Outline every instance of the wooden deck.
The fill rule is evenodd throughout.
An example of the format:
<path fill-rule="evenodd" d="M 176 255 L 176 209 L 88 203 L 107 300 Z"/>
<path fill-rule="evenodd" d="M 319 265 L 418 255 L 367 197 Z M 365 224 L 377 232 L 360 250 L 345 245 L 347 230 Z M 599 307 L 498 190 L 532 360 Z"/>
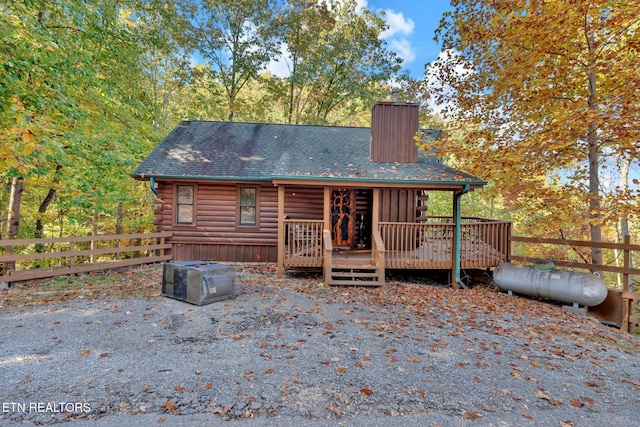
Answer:
<path fill-rule="evenodd" d="M 422 246 L 410 251 L 385 251 L 385 268 L 392 269 L 451 269 L 453 265 L 451 253 L 453 242 L 449 240 L 447 241 L 425 242 Z M 467 269 L 476 268 L 487 268 L 496 266 L 505 260 L 505 255 L 484 242 L 465 239 L 461 245 L 461 268 Z M 333 266 L 344 266 L 354 264 L 375 265 L 373 259 L 371 250 L 343 250 L 333 249 Z"/>
<path fill-rule="evenodd" d="M 379 241 L 380 250 L 358 250 L 332 249 L 330 239 L 323 239 L 323 221 L 287 221 L 284 263 L 285 268 L 312 267 L 324 268 L 331 271 L 325 273 L 328 282 L 355 284 L 358 274 L 364 279 L 370 276 L 370 281 L 377 285 L 382 284 L 384 280 L 384 269 L 431 269 L 450 270 L 454 268 L 454 237 L 455 225 L 447 218 L 434 218 L 428 223 L 379 223 L 379 231 L 374 231 L 374 241 Z M 494 267 L 507 260 L 510 223 L 476 218 L 465 218 L 460 226 L 460 269 L 485 269 Z"/>
<path fill-rule="evenodd" d="M 391 251 L 385 251 L 386 261 L 386 268 L 436 269 L 451 269 L 454 267 L 452 257 L 453 243 L 452 239 L 441 239 L 439 240 L 427 240 L 421 243 L 419 247 L 413 250 Z M 486 268 L 495 267 L 506 259 L 506 256 L 494 247 L 482 241 L 472 240 L 464 237 L 461 242 L 461 268 L 465 269 L 476 268 Z"/>

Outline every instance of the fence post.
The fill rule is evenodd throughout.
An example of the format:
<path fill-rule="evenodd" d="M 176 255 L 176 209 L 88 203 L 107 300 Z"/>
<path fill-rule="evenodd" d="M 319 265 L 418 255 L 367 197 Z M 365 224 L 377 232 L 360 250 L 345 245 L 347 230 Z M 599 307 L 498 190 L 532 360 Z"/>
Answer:
<path fill-rule="evenodd" d="M 74 267 L 75 265 L 75 255 L 70 255 L 69 258 L 70 267 Z M 69 249 L 71 252 L 75 250 L 75 246 L 73 241 L 70 241 L 69 244 Z"/>
<path fill-rule="evenodd" d="M 625 269 L 630 268 L 631 252 L 628 248 L 630 244 L 630 237 L 628 234 L 624 236 L 624 241 L 625 247 L 623 250 L 623 266 Z M 630 282 L 630 275 L 626 271 L 623 275 L 623 291 L 628 293 Z"/>
<path fill-rule="evenodd" d="M 506 258 L 505 262 L 510 262 L 513 252 L 513 242 L 512 238 L 513 232 L 513 224 L 509 223 L 507 231 L 505 234 L 507 238 L 506 253 Z"/>
<path fill-rule="evenodd" d="M 164 245 L 165 241 L 165 238 L 163 234 L 159 239 L 159 243 L 162 245 Z M 160 252 L 159 254 L 160 256 L 164 256 L 165 254 L 165 250 L 166 249 L 162 248 L 158 251 Z"/>

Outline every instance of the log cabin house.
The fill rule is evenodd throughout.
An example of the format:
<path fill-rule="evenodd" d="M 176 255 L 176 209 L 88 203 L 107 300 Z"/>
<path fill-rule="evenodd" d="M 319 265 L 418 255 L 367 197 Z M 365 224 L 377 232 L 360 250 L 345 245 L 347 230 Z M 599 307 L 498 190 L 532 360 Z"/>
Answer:
<path fill-rule="evenodd" d="M 372 108 L 372 128 L 201 121 L 182 121 L 169 133 L 132 174 L 133 178 L 149 181 L 156 198 L 156 224 L 159 231 L 171 231 L 172 255 L 174 261 L 205 260 L 224 262 L 277 262 L 280 278 L 287 269 L 322 269 L 327 284 L 382 285 L 386 269 L 448 269 L 453 287 L 459 285 L 461 269 L 487 269 L 506 260 L 510 226 L 508 222 L 459 216 L 462 195 L 487 184 L 482 180 L 449 167 L 418 149 L 414 137 L 418 129 L 418 105 L 394 102 L 379 102 Z M 432 217 L 428 215 L 426 200 L 430 191 L 451 192 L 453 217 Z M 430 137 L 438 137 L 438 131 L 425 131 Z"/>

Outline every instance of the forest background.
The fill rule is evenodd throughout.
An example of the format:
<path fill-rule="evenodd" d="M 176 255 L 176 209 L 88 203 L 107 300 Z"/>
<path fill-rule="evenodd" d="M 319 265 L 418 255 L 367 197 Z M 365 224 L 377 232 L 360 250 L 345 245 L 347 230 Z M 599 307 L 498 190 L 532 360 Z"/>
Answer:
<path fill-rule="evenodd" d="M 453 1 L 434 37 L 444 48 L 437 61 L 425 65 L 424 79 L 412 78 L 381 36 L 387 26 L 381 13 L 358 8 L 354 0 L 94 0 L 20 0 L 0 4 L 0 205 L 0 238 L 61 237 L 71 235 L 134 233 L 153 230 L 153 200 L 147 184 L 132 180 L 130 172 L 180 120 L 219 120 L 339 126 L 370 126 L 370 109 L 376 101 L 389 99 L 392 87 L 399 91 L 398 100 L 421 103 L 421 127 L 445 130 L 447 137 L 437 141 L 417 140 L 447 163 L 488 181 L 488 187 L 464 197 L 463 215 L 513 220 L 517 235 L 597 241 L 620 241 L 629 234 L 635 244 L 638 231 L 638 152 L 640 148 L 640 6 L 628 0 L 555 1 L 549 2 L 469 0 Z M 596 249 L 589 252 L 574 250 L 572 256 L 584 262 L 611 263 L 615 260 Z M 450 198 L 433 195 L 429 209 L 434 216 L 451 214 Z M 284 57 L 290 74 L 281 78 L 266 71 L 268 62 L 277 57 Z"/>

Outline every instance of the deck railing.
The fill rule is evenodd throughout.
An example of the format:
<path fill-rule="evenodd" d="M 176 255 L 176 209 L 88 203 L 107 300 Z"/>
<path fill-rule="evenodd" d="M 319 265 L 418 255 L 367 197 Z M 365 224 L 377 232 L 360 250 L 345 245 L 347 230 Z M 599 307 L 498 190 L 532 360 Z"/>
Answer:
<path fill-rule="evenodd" d="M 453 242 L 455 225 L 450 217 L 430 217 L 427 222 L 417 223 L 382 222 L 374 233 L 378 233 L 379 243 L 373 250 L 372 256 L 379 257 L 376 264 L 380 265 L 380 258 L 384 258 L 384 268 L 451 269 L 453 265 Z M 494 267 L 508 259 L 508 252 L 511 222 L 466 217 L 461 220 L 461 268 L 487 268 Z M 326 245 L 323 241 L 323 232 L 324 224 L 322 220 L 308 220 L 284 219 L 285 233 L 284 267 L 322 267 L 326 265 Z M 382 256 L 378 253 L 381 247 L 385 249 Z"/>
<path fill-rule="evenodd" d="M 386 268 L 447 269 L 453 268 L 453 244 L 455 228 L 452 218 L 444 217 L 430 217 L 426 223 L 408 223 L 386 222 L 380 223 L 380 234 L 386 250 Z M 463 218 L 461 225 L 461 268 L 485 268 L 494 267 L 508 258 L 509 239 L 511 223 L 506 221 L 500 221 L 478 218 Z"/>
<path fill-rule="evenodd" d="M 461 254 L 466 255 L 461 258 L 461 268 L 481 268 L 494 267 L 503 262 L 508 261 L 509 253 L 509 237 L 511 233 L 511 222 L 505 221 L 498 221 L 479 218 L 463 218 L 461 226 Z"/>
<path fill-rule="evenodd" d="M 319 267 L 323 266 L 323 230 L 324 222 L 321 220 L 299 220 L 285 219 L 285 248 L 284 265 L 291 267 Z"/>

